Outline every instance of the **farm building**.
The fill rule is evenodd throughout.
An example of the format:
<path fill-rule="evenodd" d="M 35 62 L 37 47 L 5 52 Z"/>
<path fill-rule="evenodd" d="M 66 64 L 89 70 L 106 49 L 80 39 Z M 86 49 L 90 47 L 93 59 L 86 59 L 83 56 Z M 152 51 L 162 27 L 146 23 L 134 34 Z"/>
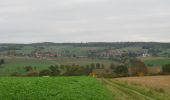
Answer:
<path fill-rule="evenodd" d="M 142 57 L 150 57 L 151 56 L 148 52 L 148 50 L 144 50 L 143 55 L 142 53 Z"/>

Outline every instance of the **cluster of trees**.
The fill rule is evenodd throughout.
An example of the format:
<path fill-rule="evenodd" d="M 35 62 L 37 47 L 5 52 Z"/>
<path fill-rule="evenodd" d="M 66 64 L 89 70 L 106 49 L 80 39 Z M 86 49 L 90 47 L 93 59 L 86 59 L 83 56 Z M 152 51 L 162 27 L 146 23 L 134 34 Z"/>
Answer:
<path fill-rule="evenodd" d="M 92 64 L 84 66 L 76 65 L 75 64 L 69 65 L 59 65 L 51 66 L 47 69 L 41 70 L 39 75 L 42 76 L 49 76 L 47 75 L 52 76 L 56 76 L 60 75 L 63 76 L 61 75 L 66 76 L 77 76 L 84 75 L 88 75 L 95 69 L 104 69 L 104 64 L 96 63 L 97 64 L 93 63 Z"/>
<path fill-rule="evenodd" d="M 121 64 L 116 66 L 112 63 L 110 66 L 110 70 L 111 68 L 113 72 L 113 74 L 114 72 L 116 77 L 123 76 L 128 76 L 128 68 L 125 64 Z"/>
<path fill-rule="evenodd" d="M 23 67 L 23 69 L 25 73 L 24 75 L 22 74 L 24 73 L 16 72 L 12 73 L 11 76 L 76 76 L 84 75 L 88 75 L 95 69 L 104 69 L 104 64 L 97 63 L 93 63 L 91 64 L 86 66 L 82 66 L 74 64 L 70 65 L 52 65 L 46 69 L 40 70 L 40 71 L 36 69 L 36 67 L 29 66 Z"/>
<path fill-rule="evenodd" d="M 112 69 L 115 74 L 116 72 L 116 76 L 130 76 L 128 75 L 133 76 L 143 76 L 148 74 L 148 69 L 146 65 L 141 60 L 137 59 L 127 59 L 130 61 L 126 62 L 125 60 L 125 62 L 121 64 L 116 66 L 113 64 L 110 65 L 110 69 Z"/>
<path fill-rule="evenodd" d="M 53 66 L 52 64 L 48 69 L 41 70 L 39 73 L 39 76 L 56 76 L 60 75 L 59 65 L 58 67 L 58 65 Z"/>
<path fill-rule="evenodd" d="M 40 46 L 50 46 L 48 45 L 53 46 L 68 46 L 68 45 L 76 47 L 114 47 L 118 48 L 132 46 L 130 47 L 134 46 L 137 47 L 135 46 L 140 46 L 144 48 L 144 49 L 151 48 L 168 48 L 170 47 L 170 43 L 166 43 L 152 42 L 96 42 L 80 43 L 57 43 L 47 42 L 43 42 L 41 43 L 25 44 L 0 44 L 1 47 L 12 47 L 19 48 L 25 46 L 31 46 L 35 47 Z"/>
<path fill-rule="evenodd" d="M 104 64 L 98 63 L 92 63 L 88 65 L 84 66 L 76 65 L 77 64 L 67 65 L 52 65 L 50 66 L 46 69 L 40 70 L 40 71 L 35 68 L 37 67 L 27 66 L 22 68 L 25 72 L 25 74 L 21 73 L 15 72 L 10 75 L 15 76 L 71 76 L 92 75 L 92 73 L 99 71 L 103 72 L 102 73 L 101 77 L 110 77 L 110 75 L 114 77 L 131 76 L 140 76 L 149 75 L 148 67 L 142 61 L 138 59 L 130 59 L 129 62 L 125 62 L 120 64 L 115 65 L 114 63 L 111 63 L 110 67 L 105 68 Z M 170 64 L 169 64 L 162 66 L 162 73 L 166 74 L 170 74 Z M 4 60 L 0 60 L 0 63 L 4 64 L 5 62 Z M 111 71 L 112 72 L 111 75 L 109 71 L 107 74 L 107 70 Z"/>
<path fill-rule="evenodd" d="M 170 74 L 170 64 L 167 64 L 162 66 L 162 71 L 161 68 L 155 68 L 157 72 L 153 72 L 155 73 L 151 72 L 155 69 L 150 69 L 149 71 L 149 69 L 145 64 L 145 63 L 138 59 L 130 59 L 129 63 L 127 64 L 123 64 L 116 66 L 113 64 L 110 65 L 110 69 L 112 69 L 115 74 L 116 72 L 116 77 L 125 76 L 138 76 L 153 75 L 165 75 Z"/>
<path fill-rule="evenodd" d="M 144 64 L 145 63 L 138 59 L 132 59 L 131 58 L 130 63 L 131 69 L 130 67 L 131 71 L 130 69 L 131 73 L 131 75 L 136 76 L 143 76 L 148 74 L 148 69 L 146 65 Z"/>

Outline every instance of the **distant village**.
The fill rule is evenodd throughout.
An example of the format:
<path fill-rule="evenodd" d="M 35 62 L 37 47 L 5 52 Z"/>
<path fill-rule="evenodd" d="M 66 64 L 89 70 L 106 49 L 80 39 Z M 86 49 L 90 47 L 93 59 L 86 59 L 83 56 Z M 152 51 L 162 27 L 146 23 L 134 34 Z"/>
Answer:
<path fill-rule="evenodd" d="M 64 54 L 58 53 L 53 53 L 49 51 L 47 52 L 42 52 L 41 50 L 37 50 L 32 52 L 29 54 L 22 53 L 18 53 L 14 50 L 10 50 L 6 53 L 1 54 L 1 55 L 10 56 L 24 56 L 33 57 L 39 59 L 45 59 L 51 57 L 69 57 L 84 58 L 90 58 L 88 57 L 97 58 L 104 58 L 119 57 L 129 56 L 130 57 L 150 57 L 153 55 L 149 53 L 148 50 L 144 50 L 139 52 L 123 51 L 119 50 L 107 49 L 105 50 L 100 51 L 98 50 L 90 50 L 86 51 L 89 53 L 86 55 L 80 55 L 63 53 Z"/>

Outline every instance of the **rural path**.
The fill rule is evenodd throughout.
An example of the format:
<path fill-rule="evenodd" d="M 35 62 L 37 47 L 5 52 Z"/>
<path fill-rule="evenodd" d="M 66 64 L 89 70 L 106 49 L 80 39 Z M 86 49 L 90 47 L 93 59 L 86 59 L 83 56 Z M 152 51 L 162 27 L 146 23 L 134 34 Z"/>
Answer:
<path fill-rule="evenodd" d="M 116 97 L 116 100 L 126 100 L 124 99 L 131 100 L 157 100 L 155 99 L 150 97 L 144 94 L 143 94 L 140 92 L 127 87 L 125 87 L 119 84 L 114 81 L 107 79 L 100 79 L 111 92 L 112 90 L 112 94 Z"/>

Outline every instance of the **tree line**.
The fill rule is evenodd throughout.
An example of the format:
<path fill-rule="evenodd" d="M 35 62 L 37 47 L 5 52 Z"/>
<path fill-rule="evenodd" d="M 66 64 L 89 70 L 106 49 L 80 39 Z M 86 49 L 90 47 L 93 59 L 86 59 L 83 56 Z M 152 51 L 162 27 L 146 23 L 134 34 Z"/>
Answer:
<path fill-rule="evenodd" d="M 108 65 L 107 68 L 104 64 L 100 63 L 92 63 L 85 66 L 81 66 L 76 64 L 68 65 L 52 65 L 45 69 L 39 70 L 36 67 L 28 66 L 23 67 L 23 69 L 25 72 L 25 74 L 23 75 L 23 73 L 15 72 L 12 73 L 11 76 L 90 76 L 89 75 L 93 76 L 95 73 L 96 77 L 116 77 L 133 76 L 138 76 L 151 75 L 149 72 L 148 68 L 141 60 L 137 59 L 131 59 L 128 63 L 126 62 L 118 64 L 111 63 L 109 67 Z M 157 75 L 164 74 L 170 74 L 170 64 L 165 64 L 167 65 L 162 66 L 162 71 L 161 73 L 157 73 Z M 97 71 L 101 71 L 102 73 L 102 75 L 96 75 L 98 74 Z M 0 63 L 5 63 L 5 61 L 4 60 L 0 60 Z M 110 71 L 112 72 L 111 74 L 106 71 Z"/>

